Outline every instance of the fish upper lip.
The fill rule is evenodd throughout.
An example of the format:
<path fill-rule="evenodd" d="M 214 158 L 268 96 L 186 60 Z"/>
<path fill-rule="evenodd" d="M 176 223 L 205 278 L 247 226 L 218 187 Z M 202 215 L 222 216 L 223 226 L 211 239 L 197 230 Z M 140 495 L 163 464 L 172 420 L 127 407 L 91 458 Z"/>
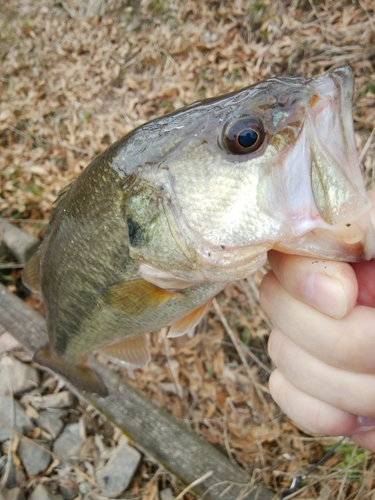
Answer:
<path fill-rule="evenodd" d="M 344 66 L 335 69 L 318 77 L 313 79 L 310 84 L 311 92 L 310 104 L 309 109 L 314 117 L 314 114 L 322 111 L 322 107 L 327 105 L 327 98 L 333 106 L 337 101 L 344 109 L 342 110 L 345 114 L 345 109 L 351 112 L 351 108 L 354 86 L 354 76 L 349 66 Z"/>

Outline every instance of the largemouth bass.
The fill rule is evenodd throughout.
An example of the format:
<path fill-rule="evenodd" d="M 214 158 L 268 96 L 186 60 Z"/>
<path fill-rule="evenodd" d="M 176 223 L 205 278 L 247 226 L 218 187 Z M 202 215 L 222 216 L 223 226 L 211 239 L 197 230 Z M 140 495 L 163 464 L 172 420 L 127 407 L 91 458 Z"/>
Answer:
<path fill-rule="evenodd" d="M 144 334 L 171 324 L 170 335 L 177 336 L 194 327 L 204 314 L 212 299 L 229 282 L 247 277 L 266 262 L 267 251 L 273 248 L 284 252 L 328 259 L 355 261 L 373 258 L 375 251 L 375 238 L 369 215 L 370 202 L 367 198 L 356 153 L 351 112 L 353 77 L 349 67 L 343 67 L 316 78 L 273 78 L 228 95 L 201 101 L 139 127 L 115 143 L 91 162 L 78 178 L 60 193 L 41 248 L 25 267 L 24 282 L 32 290 L 43 295 L 50 342 L 35 354 L 36 361 L 63 375 L 81 389 L 106 394 L 106 389 L 99 377 L 87 364 L 87 354 L 96 348 L 113 361 L 136 367 L 148 362 L 149 354 Z"/>

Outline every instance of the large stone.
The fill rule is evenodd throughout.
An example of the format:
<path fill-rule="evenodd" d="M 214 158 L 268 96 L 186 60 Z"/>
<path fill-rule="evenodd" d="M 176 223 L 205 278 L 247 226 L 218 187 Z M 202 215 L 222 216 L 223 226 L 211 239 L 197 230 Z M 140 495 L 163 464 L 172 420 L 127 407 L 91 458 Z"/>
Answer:
<path fill-rule="evenodd" d="M 14 426 L 17 431 L 25 434 L 29 432 L 34 428 L 33 424 L 22 408 L 19 403 L 9 396 L 8 395 L 0 394 L 0 419 L 10 426 Z M 0 423 L 0 442 L 10 438 L 12 434 L 12 431 Z"/>
<path fill-rule="evenodd" d="M 21 393 L 36 387 L 39 382 L 39 378 L 37 370 L 28 364 L 19 361 L 11 357 L 7 356 L 0 360 L 0 393 L 7 394 L 16 394 Z"/>
<path fill-rule="evenodd" d="M 26 473 L 30 476 L 34 476 L 38 475 L 47 469 L 52 460 L 51 455 L 42 449 L 41 447 L 50 450 L 50 444 L 40 441 L 35 441 L 36 445 L 32 442 L 24 440 L 21 440 L 18 449 L 18 453 L 21 460 L 24 466 Z"/>
<path fill-rule="evenodd" d="M 66 426 L 64 430 L 56 440 L 53 447 L 53 452 L 57 455 L 63 458 L 75 457 L 79 455 L 79 452 L 83 441 L 81 435 L 80 437 L 79 424 L 77 423 L 73 423 Z"/>
<path fill-rule="evenodd" d="M 112 498 L 116 498 L 124 492 L 129 485 L 135 473 L 141 458 L 141 454 L 135 449 L 128 445 L 126 439 L 123 438 L 113 452 L 105 466 L 97 471 L 96 475 L 98 483 L 107 497 Z"/>

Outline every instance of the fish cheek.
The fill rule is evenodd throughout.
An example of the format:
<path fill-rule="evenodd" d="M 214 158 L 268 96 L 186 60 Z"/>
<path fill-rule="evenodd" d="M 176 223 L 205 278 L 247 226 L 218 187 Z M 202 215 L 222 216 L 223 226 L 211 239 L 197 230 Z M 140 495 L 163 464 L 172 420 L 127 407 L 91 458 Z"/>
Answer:
<path fill-rule="evenodd" d="M 124 216 L 126 221 L 129 245 L 129 255 L 138 265 L 146 264 L 169 273 L 176 274 L 181 278 L 190 278 L 190 271 L 196 260 L 196 255 L 184 238 L 176 221 L 176 217 L 168 190 L 161 187 L 156 188 L 144 179 L 138 179 L 137 184 L 132 186 L 132 191 L 128 192 Z"/>

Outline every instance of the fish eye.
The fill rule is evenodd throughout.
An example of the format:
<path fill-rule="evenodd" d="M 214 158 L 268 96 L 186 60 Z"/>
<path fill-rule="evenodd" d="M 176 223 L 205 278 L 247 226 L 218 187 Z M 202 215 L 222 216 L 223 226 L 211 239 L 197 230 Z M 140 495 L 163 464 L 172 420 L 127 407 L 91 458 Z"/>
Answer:
<path fill-rule="evenodd" d="M 227 150 L 229 152 L 233 154 L 248 154 L 257 151 L 263 144 L 265 136 L 264 128 L 262 122 L 257 118 L 253 116 L 244 116 L 226 124 L 223 131 L 223 144 Z"/>

